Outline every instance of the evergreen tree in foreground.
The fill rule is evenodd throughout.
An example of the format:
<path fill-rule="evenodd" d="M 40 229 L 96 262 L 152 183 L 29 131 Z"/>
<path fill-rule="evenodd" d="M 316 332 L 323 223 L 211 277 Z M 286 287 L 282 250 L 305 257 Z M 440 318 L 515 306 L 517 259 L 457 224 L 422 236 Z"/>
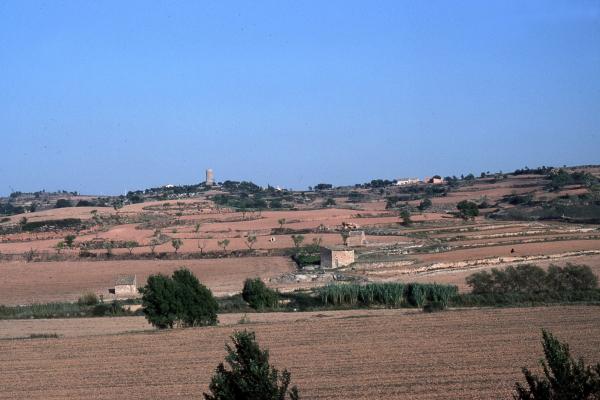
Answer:
<path fill-rule="evenodd" d="M 286 369 L 281 373 L 269 364 L 269 354 L 267 350 L 261 350 L 257 343 L 253 332 L 235 332 L 232 337 L 233 347 L 228 344 L 226 345 L 227 355 L 225 359 L 230 369 L 226 369 L 223 363 L 219 364 L 209 386 L 210 394 L 204 393 L 205 400 L 284 400 L 288 398 L 292 400 L 299 400 L 298 390 L 295 386 L 288 390 L 291 378 L 290 374 Z"/>
<path fill-rule="evenodd" d="M 517 382 L 515 386 L 516 394 L 514 398 L 518 400 L 585 400 L 600 399 L 600 362 L 593 367 L 585 366 L 582 358 L 577 361 L 571 357 L 568 344 L 560 342 L 550 333 L 543 330 L 543 344 L 545 360 L 541 362 L 544 373 L 543 377 L 534 376 L 527 368 L 522 368 L 527 385 L 523 385 Z"/>

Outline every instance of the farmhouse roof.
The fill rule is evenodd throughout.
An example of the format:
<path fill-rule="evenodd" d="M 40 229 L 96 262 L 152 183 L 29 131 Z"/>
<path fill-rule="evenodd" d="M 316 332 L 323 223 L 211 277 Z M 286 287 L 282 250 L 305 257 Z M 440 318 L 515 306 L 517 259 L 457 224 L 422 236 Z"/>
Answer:
<path fill-rule="evenodd" d="M 134 285 L 136 282 L 136 276 L 134 275 L 124 275 L 118 277 L 115 283 L 115 286 L 126 285 Z"/>
<path fill-rule="evenodd" d="M 351 231 L 349 232 L 349 236 L 362 236 L 364 233 L 365 232 L 361 230 L 359 231 Z"/>
<path fill-rule="evenodd" d="M 343 245 L 326 245 L 321 247 L 330 251 L 353 251 L 353 249 Z"/>

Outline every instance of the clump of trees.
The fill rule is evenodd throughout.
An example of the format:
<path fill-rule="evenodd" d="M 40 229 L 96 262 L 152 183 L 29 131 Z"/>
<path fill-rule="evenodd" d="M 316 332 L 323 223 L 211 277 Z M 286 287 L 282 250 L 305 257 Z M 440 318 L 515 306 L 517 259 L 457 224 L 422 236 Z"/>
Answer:
<path fill-rule="evenodd" d="M 562 343 L 550 333 L 542 330 L 543 347 L 545 358 L 541 363 L 544 375 L 540 377 L 534 374 L 526 368 L 522 369 L 526 383 L 516 382 L 515 387 L 516 393 L 513 397 L 518 400 L 591 400 L 600 398 L 600 362 L 593 366 L 585 366 L 583 359 L 576 360 L 572 357 L 567 343 Z"/>
<path fill-rule="evenodd" d="M 73 207 L 73 203 L 70 200 L 66 199 L 59 199 L 56 201 L 55 208 L 62 208 Z"/>
<path fill-rule="evenodd" d="M 218 305 L 210 290 L 200 282 L 189 270 L 182 268 L 173 272 L 171 277 L 160 274 L 150 276 L 145 287 L 141 288 L 143 313 L 148 321 L 154 326 L 160 329 L 171 328 L 178 326 L 184 327 L 213 325 L 217 324 L 217 317 Z"/>
<path fill-rule="evenodd" d="M 422 200 L 419 205 L 418 208 L 420 211 L 423 211 L 430 208 L 432 205 L 432 201 L 428 198 L 426 198 Z"/>
<path fill-rule="evenodd" d="M 277 292 L 267 287 L 263 281 L 259 278 L 245 280 L 242 294 L 242 298 L 253 308 L 260 311 L 267 309 L 275 308 L 278 306 L 279 296 Z"/>
<path fill-rule="evenodd" d="M 239 400 L 243 399 L 264 400 L 299 400 L 299 393 L 296 386 L 289 388 L 291 380 L 291 375 L 286 369 L 281 373 L 269 363 L 269 350 L 261 350 L 252 331 L 235 332 L 231 338 L 233 346 L 226 344 L 227 355 L 224 360 L 230 368 L 225 367 L 224 363 L 219 364 L 209 386 L 209 393 L 204 393 L 204 400 Z"/>
<path fill-rule="evenodd" d="M 473 294 L 540 293 L 544 292 L 553 293 L 593 290 L 598 287 L 598 279 L 589 267 L 585 265 L 576 265 L 568 263 L 565 267 L 550 265 L 547 271 L 538 266 L 527 264 L 520 265 L 516 267 L 510 266 L 502 270 L 494 268 L 490 272 L 484 271 L 475 273 L 467 277 L 466 282 L 472 289 Z"/>
<path fill-rule="evenodd" d="M 479 209 L 476 203 L 471 201 L 463 200 L 457 204 L 457 208 L 459 213 L 459 216 L 465 220 L 472 219 L 479 215 Z"/>

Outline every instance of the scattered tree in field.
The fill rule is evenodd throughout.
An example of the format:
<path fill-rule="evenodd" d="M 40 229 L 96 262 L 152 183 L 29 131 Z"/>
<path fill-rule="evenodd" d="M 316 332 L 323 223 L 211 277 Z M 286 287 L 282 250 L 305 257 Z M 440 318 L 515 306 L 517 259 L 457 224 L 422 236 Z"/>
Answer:
<path fill-rule="evenodd" d="M 19 224 L 22 226 L 26 225 L 28 221 L 27 217 L 23 217 L 19 220 Z"/>
<path fill-rule="evenodd" d="M 466 220 L 469 219 L 473 219 L 479 215 L 479 210 L 477 204 L 471 201 L 463 200 L 457 204 L 457 208 L 459 212 L 460 217 Z"/>
<path fill-rule="evenodd" d="M 207 241 L 205 240 L 198 239 L 197 243 L 197 247 L 200 249 L 200 253 L 203 254 L 203 251 L 207 244 Z"/>
<path fill-rule="evenodd" d="M 540 362 L 545 376 L 540 377 L 533 374 L 526 368 L 521 369 L 525 377 L 526 385 L 516 382 L 515 387 L 516 393 L 513 397 L 518 400 L 591 400 L 600 399 L 600 362 L 593 366 L 585 366 L 583 359 L 576 360 L 571 356 L 568 344 L 562 343 L 550 333 L 544 330 L 542 331 L 545 360 Z"/>
<path fill-rule="evenodd" d="M 73 248 L 76 237 L 75 235 L 67 235 L 64 239 L 65 245 L 71 249 Z"/>
<path fill-rule="evenodd" d="M 242 298 L 253 308 L 257 310 L 263 310 L 266 308 L 274 308 L 278 306 L 279 297 L 277 292 L 267 287 L 263 281 L 259 278 L 245 280 L 242 294 Z"/>
<path fill-rule="evenodd" d="M 347 243 L 349 236 L 350 235 L 348 230 L 346 229 L 342 229 L 340 232 L 340 233 L 344 246 L 347 246 Z"/>
<path fill-rule="evenodd" d="M 30 250 L 26 251 L 23 255 L 24 259 L 28 262 L 30 262 L 34 260 L 37 257 L 38 253 L 36 249 L 30 248 Z"/>
<path fill-rule="evenodd" d="M 230 240 L 228 239 L 224 239 L 220 241 L 218 241 L 218 245 L 223 248 L 223 251 L 226 251 L 227 246 L 230 244 Z"/>
<path fill-rule="evenodd" d="M 280 226 L 280 229 L 283 229 L 284 224 L 286 223 L 286 219 L 284 218 L 280 218 L 282 219 L 278 219 L 278 222 Z"/>
<path fill-rule="evenodd" d="M 323 206 L 326 207 L 334 206 L 336 205 L 336 201 L 332 198 L 328 198 L 323 202 Z"/>
<path fill-rule="evenodd" d="M 419 210 L 423 211 L 431 207 L 432 206 L 432 202 L 429 198 L 425 198 L 425 199 L 421 201 L 418 207 Z"/>
<path fill-rule="evenodd" d="M 150 276 L 145 287 L 141 288 L 143 312 L 149 322 L 154 326 L 160 329 L 171 328 L 178 326 L 184 327 L 213 325 L 217 324 L 217 317 L 218 305 L 210 290 L 200 283 L 196 277 L 187 269 L 182 268 L 174 272 L 171 277 L 160 274 Z"/>
<path fill-rule="evenodd" d="M 400 213 L 400 217 L 402 220 L 402 225 L 405 226 L 409 226 L 412 224 L 411 215 L 409 211 L 405 209 L 402 209 Z"/>
<path fill-rule="evenodd" d="M 131 256 L 134 248 L 139 246 L 138 242 L 134 241 L 126 241 L 125 244 L 125 246 L 128 250 Z"/>
<path fill-rule="evenodd" d="M 248 234 L 246 238 L 245 239 L 246 246 L 251 250 L 256 242 L 257 242 L 257 236 L 254 234 Z"/>
<path fill-rule="evenodd" d="M 111 257 L 112 255 L 112 250 L 114 246 L 114 243 L 111 241 L 106 241 L 105 243 L 104 241 L 103 247 L 105 248 L 107 257 Z"/>
<path fill-rule="evenodd" d="M 174 249 L 175 249 L 175 254 L 183 244 L 183 243 L 182 239 L 176 238 L 174 239 L 172 239 L 171 243 Z"/>
<path fill-rule="evenodd" d="M 244 331 L 235 333 L 231 338 L 234 346 L 226 345 L 227 354 L 225 360 L 229 367 L 227 370 L 223 362 L 219 364 L 209 386 L 209 393 L 204 393 L 204 400 L 240 400 L 244 399 L 261 400 L 299 400 L 299 394 L 296 385 L 289 389 L 291 375 L 286 369 L 280 374 L 278 370 L 269 364 L 269 351 L 260 349 L 256 341 L 255 333 Z"/>
<path fill-rule="evenodd" d="M 303 235 L 299 234 L 295 235 L 291 235 L 292 240 L 297 251 L 299 249 L 305 238 Z"/>
<path fill-rule="evenodd" d="M 156 246 L 160 244 L 158 240 L 154 238 L 150 241 L 149 245 L 152 254 L 155 254 L 155 250 Z"/>
<path fill-rule="evenodd" d="M 55 245 L 55 249 L 58 255 L 59 253 L 60 255 L 61 251 L 65 248 L 65 243 L 64 241 L 60 241 Z"/>

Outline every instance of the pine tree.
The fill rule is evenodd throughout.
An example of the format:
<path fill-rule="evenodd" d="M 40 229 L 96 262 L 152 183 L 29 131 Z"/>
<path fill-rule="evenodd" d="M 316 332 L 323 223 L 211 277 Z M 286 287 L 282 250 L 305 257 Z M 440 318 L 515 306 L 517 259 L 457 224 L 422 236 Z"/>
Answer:
<path fill-rule="evenodd" d="M 269 354 L 267 350 L 261 350 L 258 345 L 253 332 L 235 332 L 232 337 L 233 347 L 228 344 L 226 346 L 227 354 L 225 360 L 229 367 L 227 370 L 222 362 L 218 366 L 209 387 L 210 393 L 204 393 L 205 400 L 284 400 L 288 398 L 292 400 L 299 400 L 298 390 L 295 386 L 288 390 L 291 379 L 290 373 L 286 370 L 281 373 L 269 364 Z"/>

